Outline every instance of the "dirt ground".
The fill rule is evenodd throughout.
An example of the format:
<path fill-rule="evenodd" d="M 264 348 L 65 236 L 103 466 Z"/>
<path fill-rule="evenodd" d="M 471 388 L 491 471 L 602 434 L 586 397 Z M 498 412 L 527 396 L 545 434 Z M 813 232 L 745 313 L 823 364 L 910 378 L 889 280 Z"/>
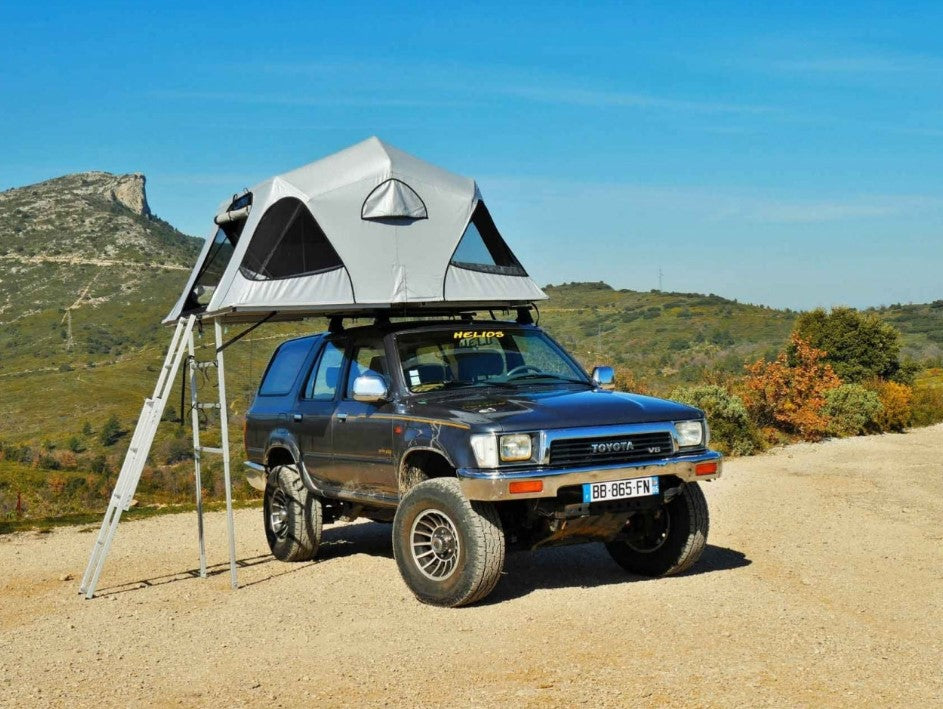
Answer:
<path fill-rule="evenodd" d="M 93 537 L 88 527 L 0 536 L 0 705 L 301 705 L 414 705 L 795 706 L 943 706 L 943 425 L 908 433 L 799 445 L 727 463 L 723 479 L 705 486 L 713 520 L 708 549 L 696 569 L 680 577 L 652 581 L 625 575 L 597 544 L 510 555 L 497 592 L 480 605 L 455 611 L 422 606 L 406 590 L 392 558 L 388 524 L 358 523 L 328 527 L 319 561 L 295 565 L 276 562 L 267 554 L 259 509 L 236 512 L 240 591 L 229 590 L 224 514 L 209 514 L 207 533 L 212 575 L 195 579 L 196 516 L 180 514 L 122 524 L 100 584 L 100 597 L 88 602 L 76 593 Z"/>

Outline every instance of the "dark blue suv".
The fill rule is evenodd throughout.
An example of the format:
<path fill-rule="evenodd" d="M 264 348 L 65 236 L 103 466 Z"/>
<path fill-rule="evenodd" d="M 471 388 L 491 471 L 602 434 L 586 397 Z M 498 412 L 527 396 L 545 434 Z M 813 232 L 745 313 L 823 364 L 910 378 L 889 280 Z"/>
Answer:
<path fill-rule="evenodd" d="M 404 580 L 420 601 L 455 607 L 483 599 L 497 585 L 507 548 L 527 549 L 582 542 L 603 542 L 615 561 L 631 573 L 658 576 L 680 573 L 696 562 L 705 547 L 709 513 L 697 481 L 717 479 L 721 472 L 721 455 L 708 449 L 709 431 L 702 411 L 676 402 L 614 391 L 612 369 L 598 366 L 589 376 L 565 350 L 537 326 L 509 321 L 446 320 L 376 324 L 285 341 L 273 355 L 247 417 L 245 441 L 253 485 L 264 491 L 264 526 L 272 554 L 285 561 L 307 560 L 316 556 L 323 522 L 363 517 L 392 524 L 393 551 Z"/>

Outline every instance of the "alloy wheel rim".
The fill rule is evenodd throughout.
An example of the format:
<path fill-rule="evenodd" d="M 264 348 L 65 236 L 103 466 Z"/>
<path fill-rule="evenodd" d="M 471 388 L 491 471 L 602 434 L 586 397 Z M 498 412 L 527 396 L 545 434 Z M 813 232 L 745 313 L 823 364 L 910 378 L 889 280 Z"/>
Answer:
<path fill-rule="evenodd" d="M 283 538 L 287 535 L 288 521 L 288 505 L 287 498 L 284 492 L 279 488 L 274 491 L 271 498 L 269 506 L 269 523 L 270 529 L 275 536 L 279 538 Z"/>
<path fill-rule="evenodd" d="M 438 509 L 429 509 L 420 513 L 413 522 L 410 532 L 410 549 L 413 561 L 419 571 L 427 578 L 434 581 L 442 581 L 450 577 L 456 570 L 460 551 L 459 535 L 456 526 L 448 515 Z"/>

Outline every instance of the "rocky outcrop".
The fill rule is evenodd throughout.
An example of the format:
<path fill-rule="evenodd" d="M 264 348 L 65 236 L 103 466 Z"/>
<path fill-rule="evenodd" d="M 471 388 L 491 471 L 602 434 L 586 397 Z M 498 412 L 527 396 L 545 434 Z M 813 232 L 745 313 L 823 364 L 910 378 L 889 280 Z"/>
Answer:
<path fill-rule="evenodd" d="M 140 173 L 118 176 L 113 176 L 114 184 L 108 195 L 112 199 L 122 204 L 141 216 L 149 216 L 151 213 L 147 202 L 145 189 L 146 179 L 144 175 Z"/>

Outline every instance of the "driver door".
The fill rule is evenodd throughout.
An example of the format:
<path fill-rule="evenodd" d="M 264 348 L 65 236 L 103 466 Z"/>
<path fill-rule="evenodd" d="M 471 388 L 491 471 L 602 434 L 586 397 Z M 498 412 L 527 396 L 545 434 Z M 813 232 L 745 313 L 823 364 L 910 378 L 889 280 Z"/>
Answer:
<path fill-rule="evenodd" d="M 383 377 L 389 389 L 391 381 L 385 349 L 381 340 L 355 342 L 351 349 L 348 369 L 340 399 L 335 410 L 333 428 L 334 467 L 337 475 L 355 489 L 394 498 L 398 495 L 398 485 L 393 463 L 392 403 L 388 400 L 375 403 L 354 401 L 352 392 L 354 379 L 363 374 L 371 373 Z"/>

